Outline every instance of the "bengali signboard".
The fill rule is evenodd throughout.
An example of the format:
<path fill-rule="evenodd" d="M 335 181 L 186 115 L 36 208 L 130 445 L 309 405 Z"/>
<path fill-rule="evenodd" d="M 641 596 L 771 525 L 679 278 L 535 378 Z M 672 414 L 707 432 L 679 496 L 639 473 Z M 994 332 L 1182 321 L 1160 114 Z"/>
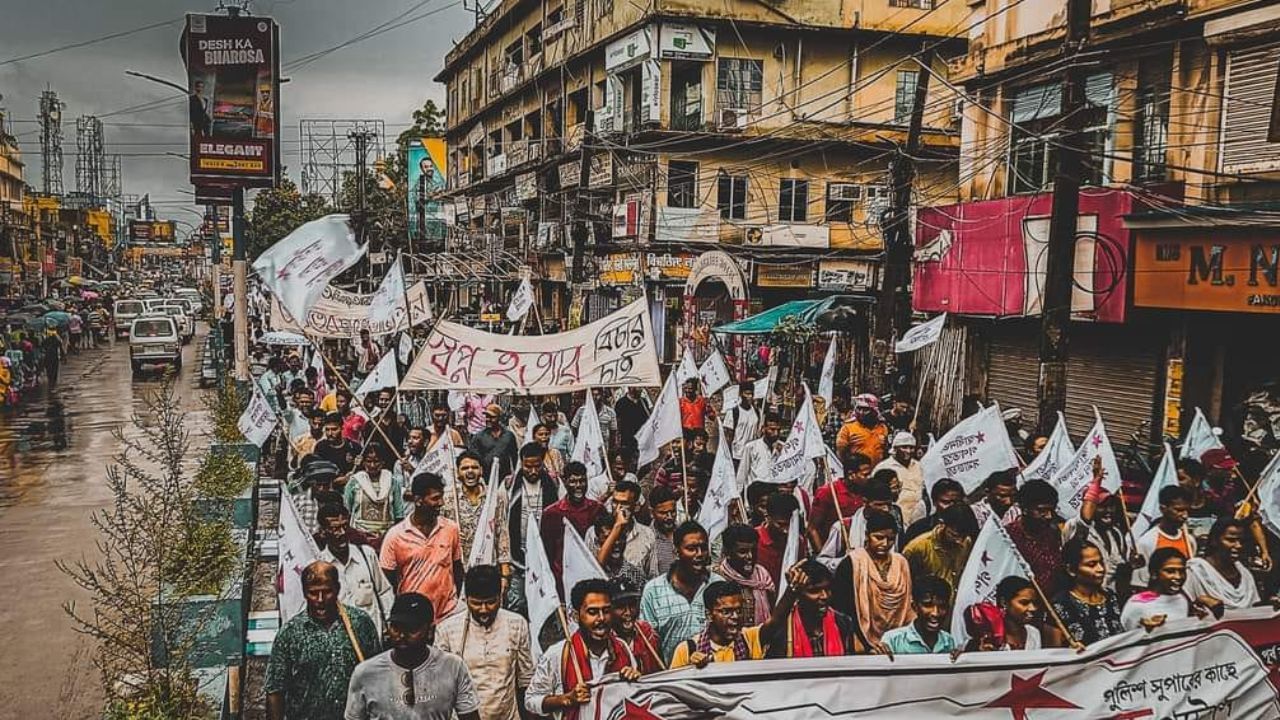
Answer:
<path fill-rule="evenodd" d="M 374 294 L 358 294 L 327 286 L 320 297 L 308 311 L 305 329 L 299 325 L 290 313 L 273 296 L 270 326 L 272 330 L 281 330 L 327 338 L 350 338 L 358 336 L 361 330 L 369 330 L 373 336 L 386 335 L 408 329 L 411 314 L 414 326 L 432 318 L 425 282 L 419 281 L 407 289 L 409 313 L 405 313 L 403 303 L 396 308 L 392 317 L 383 322 L 370 322 L 369 316 Z"/>
<path fill-rule="evenodd" d="M 541 336 L 514 336 L 489 333 L 447 321 L 437 323 L 400 386 L 401 390 L 441 390 L 527 393 L 537 395 L 566 393 L 598 386 L 659 386 L 661 379 L 647 303 L 642 297 L 612 314 L 568 332 Z"/>
<path fill-rule="evenodd" d="M 279 62 L 278 51 L 279 31 L 275 21 L 267 17 L 188 14 L 181 47 L 187 68 L 190 147 L 190 173 L 193 184 L 251 187 L 269 187 L 275 185 L 279 174 Z"/>

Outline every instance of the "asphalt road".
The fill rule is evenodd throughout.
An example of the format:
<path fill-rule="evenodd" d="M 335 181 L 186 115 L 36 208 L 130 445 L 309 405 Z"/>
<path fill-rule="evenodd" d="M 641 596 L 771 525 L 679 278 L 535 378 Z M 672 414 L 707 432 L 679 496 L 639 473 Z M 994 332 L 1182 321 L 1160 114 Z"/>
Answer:
<path fill-rule="evenodd" d="M 58 387 L 51 391 L 43 387 L 16 409 L 0 409 L 0 579 L 0 627 L 5 631 L 0 653 L 0 718 L 88 718 L 100 716 L 102 694 L 89 640 L 75 631 L 62 604 L 73 601 L 86 611 L 87 595 L 55 566 L 55 561 L 93 560 L 98 552 L 90 515 L 110 502 L 105 470 L 118 448 L 114 430 L 137 431 L 129 424 L 133 413 L 144 411 L 146 394 L 161 387 L 163 372 L 151 369 L 136 379 L 131 376 L 127 341 L 118 341 L 108 347 L 81 351 L 63 363 Z M 183 369 L 176 385 L 194 446 L 207 426 L 207 417 L 193 384 L 196 349 L 205 330 L 202 324 L 195 339 L 184 348 Z"/>

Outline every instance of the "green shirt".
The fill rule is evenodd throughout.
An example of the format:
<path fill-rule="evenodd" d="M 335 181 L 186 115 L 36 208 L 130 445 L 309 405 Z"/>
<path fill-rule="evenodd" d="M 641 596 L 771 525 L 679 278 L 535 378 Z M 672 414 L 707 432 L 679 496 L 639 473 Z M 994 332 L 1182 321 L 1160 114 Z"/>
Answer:
<path fill-rule="evenodd" d="M 276 636 L 267 668 L 265 688 L 266 693 L 281 693 L 284 698 L 286 720 L 342 720 L 349 680 L 358 660 L 341 619 L 337 617 L 327 628 L 314 620 L 304 611 L 288 621 Z M 372 620 L 362 610 L 343 604 L 366 659 L 381 652 L 378 635 Z"/>
<path fill-rule="evenodd" d="M 880 641 L 896 655 L 948 653 L 955 649 L 955 642 L 950 633 L 944 630 L 939 631 L 934 645 L 930 647 L 921 636 L 916 625 L 913 621 L 908 625 L 890 630 L 884 633 Z"/>

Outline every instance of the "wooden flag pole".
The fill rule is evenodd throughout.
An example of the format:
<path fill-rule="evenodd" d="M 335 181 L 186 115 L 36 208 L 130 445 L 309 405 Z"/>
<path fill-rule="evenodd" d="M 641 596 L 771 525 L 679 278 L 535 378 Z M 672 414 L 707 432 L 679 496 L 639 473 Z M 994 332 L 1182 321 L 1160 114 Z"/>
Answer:
<path fill-rule="evenodd" d="M 399 461 L 404 462 L 404 457 L 369 412 L 363 401 L 352 388 L 336 368 L 313 342 L 313 346 L 320 355 L 322 360 L 327 367 L 351 395 L 353 400 L 364 410 L 374 428 L 383 439 Z M 389 353 L 395 350 L 388 350 Z"/>

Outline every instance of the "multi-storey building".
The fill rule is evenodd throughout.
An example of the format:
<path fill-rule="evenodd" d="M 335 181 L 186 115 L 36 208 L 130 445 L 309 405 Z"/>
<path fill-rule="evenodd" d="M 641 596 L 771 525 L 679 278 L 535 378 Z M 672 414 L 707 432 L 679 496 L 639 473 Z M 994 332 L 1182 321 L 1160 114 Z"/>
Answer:
<path fill-rule="evenodd" d="M 1039 318 L 1046 257 L 1052 186 L 1064 133 L 1063 67 L 1084 66 L 1087 76 L 1080 142 L 1086 151 L 1076 239 L 1067 401 L 1067 423 L 1077 437 L 1092 425 L 1094 405 L 1100 409 L 1115 443 L 1178 434 L 1196 406 L 1236 433 L 1250 399 L 1270 396 L 1270 416 L 1251 415 L 1274 442 L 1280 423 L 1277 371 L 1254 341 L 1280 331 L 1280 292 L 1277 288 L 1280 235 L 1273 230 L 1280 204 L 1280 117 L 1276 103 L 1280 10 L 1271 5 L 1225 0 L 1092 1 L 1089 36 L 1080 50 L 1064 48 L 1066 3 L 1020 3 L 1015 0 L 976 0 L 977 18 L 966 55 L 952 63 L 949 83 L 962 103 L 959 204 L 920 209 L 916 229 L 914 307 L 924 312 L 950 311 L 968 357 L 960 394 L 1021 408 L 1025 426 L 1035 426 Z"/>
<path fill-rule="evenodd" d="M 500 243 L 527 252 L 539 278 L 543 314 L 575 322 L 593 319 L 646 291 L 668 360 L 684 334 L 790 300 L 841 292 L 870 299 L 876 285 L 883 242 L 879 224 L 889 199 L 889 165 L 903 141 L 925 49 L 942 58 L 962 52 L 969 9 L 963 3 L 922 0 L 822 0 L 799 3 L 758 0 L 621 2 L 616 0 L 505 0 L 449 53 L 437 80 L 447 85 L 448 190 L 454 247 Z M 955 201 L 958 135 L 955 96 L 936 82 L 929 88 L 918 160 L 917 203 Z M 585 245 L 571 242 L 573 223 L 590 222 Z"/>
<path fill-rule="evenodd" d="M 15 137 L 9 132 L 4 111 L 0 109 L 0 296 L 11 294 L 20 276 L 19 268 L 20 246 L 25 240 L 28 224 L 23 210 L 24 190 L 24 163 Z"/>

